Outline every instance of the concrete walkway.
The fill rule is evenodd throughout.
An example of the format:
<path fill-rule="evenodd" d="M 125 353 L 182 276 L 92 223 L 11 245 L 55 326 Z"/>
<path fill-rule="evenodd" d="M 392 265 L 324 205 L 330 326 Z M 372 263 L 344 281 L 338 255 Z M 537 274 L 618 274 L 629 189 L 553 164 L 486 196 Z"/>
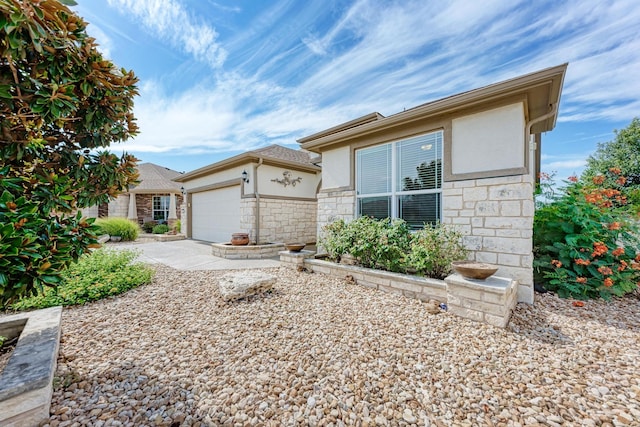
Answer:
<path fill-rule="evenodd" d="M 141 251 L 140 261 L 151 264 L 158 263 L 166 265 L 179 270 L 213 270 L 244 269 L 280 267 L 279 258 L 263 259 L 256 259 L 230 260 L 218 257 L 212 255 L 210 243 L 196 240 L 178 240 L 180 241 L 156 242 L 158 241 L 107 244 L 106 248 L 127 248 Z"/>

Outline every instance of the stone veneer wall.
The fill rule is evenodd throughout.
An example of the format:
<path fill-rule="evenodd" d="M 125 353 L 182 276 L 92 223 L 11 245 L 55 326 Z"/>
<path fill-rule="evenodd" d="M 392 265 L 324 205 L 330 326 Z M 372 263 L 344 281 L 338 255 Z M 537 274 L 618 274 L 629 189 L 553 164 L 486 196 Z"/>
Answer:
<path fill-rule="evenodd" d="M 272 199 L 262 197 L 260 201 L 260 242 L 256 243 L 292 242 L 315 243 L 316 237 L 317 202 L 308 200 L 284 199 Z M 246 198 L 241 200 L 240 215 L 240 229 L 249 233 L 251 241 L 255 243 L 255 230 L 256 198 Z"/>
<path fill-rule="evenodd" d="M 121 194 L 113 200 L 109 202 L 108 207 L 108 217 L 122 217 L 127 218 L 128 212 L 130 194 Z"/>
<path fill-rule="evenodd" d="M 511 277 L 519 282 L 518 302 L 534 303 L 532 257 L 534 204 L 533 197 L 534 185 L 530 176 L 526 175 L 515 176 L 448 182 L 443 183 L 443 223 L 456 225 L 465 235 L 465 245 L 472 251 L 471 258 L 477 261 L 496 264 L 501 267 L 496 276 Z"/>
<path fill-rule="evenodd" d="M 338 219 L 342 219 L 346 221 L 353 220 L 355 213 L 355 191 L 351 190 L 343 191 L 339 189 L 334 191 L 322 191 L 317 195 L 318 199 L 317 222 L 317 232 L 319 237 L 323 227 L 328 224 Z"/>

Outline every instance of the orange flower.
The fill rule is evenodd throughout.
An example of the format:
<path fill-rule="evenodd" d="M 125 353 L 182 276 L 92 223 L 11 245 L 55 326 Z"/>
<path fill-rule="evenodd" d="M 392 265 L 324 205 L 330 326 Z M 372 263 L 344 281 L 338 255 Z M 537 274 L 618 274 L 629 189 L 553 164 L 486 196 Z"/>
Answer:
<path fill-rule="evenodd" d="M 616 183 L 620 185 L 624 185 L 626 182 L 626 178 L 622 176 L 620 176 L 616 181 Z"/>
<path fill-rule="evenodd" d="M 640 262 L 640 253 L 638 253 L 635 258 L 636 261 Z"/>
<path fill-rule="evenodd" d="M 621 226 L 620 222 L 614 222 L 610 224 L 609 223 L 608 228 L 610 230 L 618 230 L 622 227 Z"/>
<path fill-rule="evenodd" d="M 550 180 L 551 178 L 549 174 L 544 172 L 540 172 L 539 175 L 539 179 L 542 180 Z"/>
<path fill-rule="evenodd" d="M 618 267 L 618 271 L 624 271 L 628 266 L 627 262 L 623 260 L 620 260 L 620 264 L 622 264 Z"/>
<path fill-rule="evenodd" d="M 640 270 L 640 263 L 632 261 L 631 264 L 631 268 L 635 270 Z"/>
<path fill-rule="evenodd" d="M 578 180 L 577 176 L 573 175 L 571 176 L 569 176 L 568 179 L 570 182 L 574 182 L 574 183 L 578 181 Z"/>
<path fill-rule="evenodd" d="M 625 253 L 625 252 L 624 248 L 620 247 L 619 247 L 613 251 L 612 254 L 613 256 L 617 257 Z"/>
<path fill-rule="evenodd" d="M 611 167 L 610 169 L 609 167 L 609 172 L 610 172 L 616 175 L 620 175 L 621 173 L 621 169 L 616 167 Z"/>
<path fill-rule="evenodd" d="M 591 264 L 592 263 L 588 260 L 586 260 L 578 258 L 573 261 L 578 265 L 582 265 L 587 266 Z"/>
<path fill-rule="evenodd" d="M 599 185 L 603 183 L 605 179 L 606 178 L 602 175 L 598 175 L 594 177 L 593 176 L 592 180 L 594 184 Z"/>
<path fill-rule="evenodd" d="M 584 302 L 580 301 L 575 301 L 571 304 L 575 307 L 584 307 Z"/>
<path fill-rule="evenodd" d="M 585 277 L 577 277 L 576 280 L 577 283 L 579 283 L 583 284 L 587 282 L 587 278 Z"/>
<path fill-rule="evenodd" d="M 604 266 L 602 266 L 598 268 L 598 272 L 599 272 L 604 275 L 611 275 L 612 273 L 612 272 L 611 268 Z"/>
<path fill-rule="evenodd" d="M 563 267 L 562 266 L 562 262 L 561 262 L 558 260 L 553 260 L 552 259 L 551 264 L 557 268 Z"/>
<path fill-rule="evenodd" d="M 590 255 L 593 257 L 600 256 L 606 253 L 608 250 L 607 246 L 604 243 L 600 242 L 596 242 L 592 245 L 594 246 L 594 250 L 592 254 Z"/>
<path fill-rule="evenodd" d="M 609 287 L 613 286 L 613 280 L 610 278 L 606 278 L 603 283 L 605 287 Z"/>

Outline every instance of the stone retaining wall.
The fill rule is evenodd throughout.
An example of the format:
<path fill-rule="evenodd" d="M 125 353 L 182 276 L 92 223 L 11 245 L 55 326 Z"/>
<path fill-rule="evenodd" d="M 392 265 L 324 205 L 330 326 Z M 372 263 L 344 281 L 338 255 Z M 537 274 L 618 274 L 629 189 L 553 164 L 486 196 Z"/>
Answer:
<path fill-rule="evenodd" d="M 396 273 L 348 265 L 338 264 L 313 258 L 314 253 L 310 251 L 292 252 L 283 250 L 280 254 L 280 261 L 286 267 L 300 270 L 305 269 L 315 272 L 349 280 L 359 285 L 424 301 L 434 300 L 446 303 L 450 312 L 461 317 L 503 328 L 507 325 L 516 302 L 517 281 L 506 278 L 492 277 L 484 281 L 466 279 L 457 274 L 453 274 L 442 280 Z"/>

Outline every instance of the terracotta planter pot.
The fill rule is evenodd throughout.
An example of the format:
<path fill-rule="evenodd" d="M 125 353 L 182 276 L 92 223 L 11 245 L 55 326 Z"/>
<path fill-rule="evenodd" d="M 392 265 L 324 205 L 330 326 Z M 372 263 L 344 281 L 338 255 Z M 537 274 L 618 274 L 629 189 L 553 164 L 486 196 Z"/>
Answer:
<path fill-rule="evenodd" d="M 232 235 L 231 244 L 235 246 L 239 246 L 246 245 L 249 243 L 249 237 L 248 233 L 233 233 Z"/>

